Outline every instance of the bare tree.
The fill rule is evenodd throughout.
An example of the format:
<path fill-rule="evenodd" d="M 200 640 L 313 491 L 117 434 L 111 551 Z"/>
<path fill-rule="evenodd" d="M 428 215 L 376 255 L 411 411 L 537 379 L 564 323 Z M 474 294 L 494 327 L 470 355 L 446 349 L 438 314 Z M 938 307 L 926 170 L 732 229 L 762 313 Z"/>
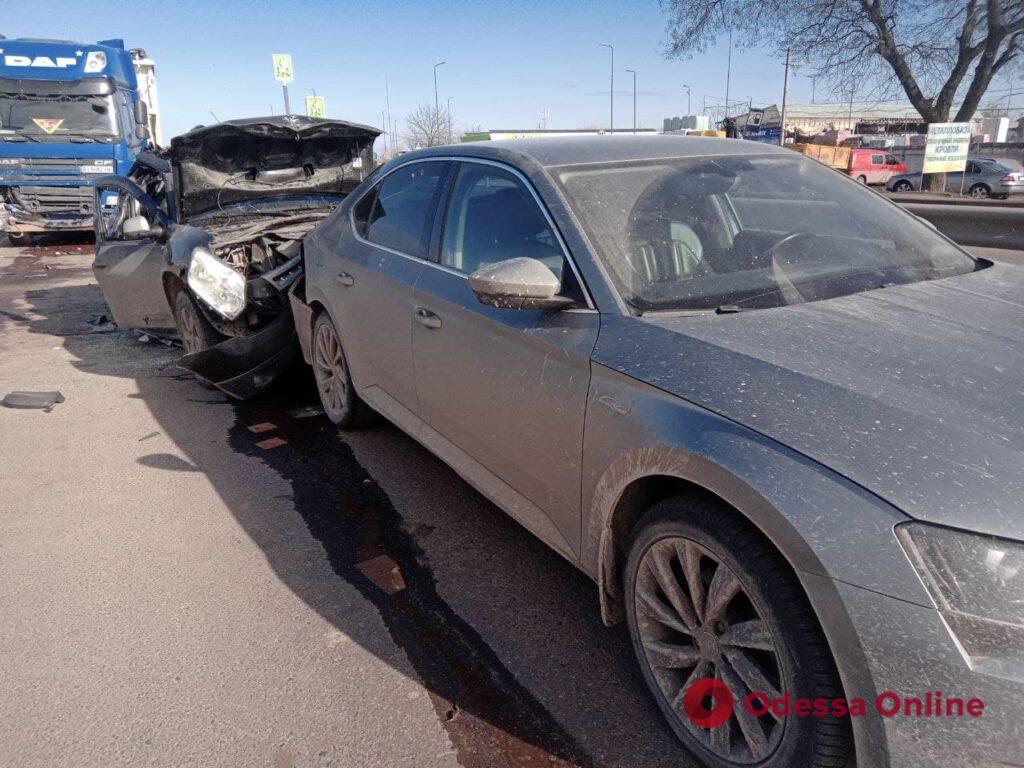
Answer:
<path fill-rule="evenodd" d="M 449 123 L 449 117 L 446 111 L 427 104 L 422 104 L 406 117 L 406 143 L 411 148 L 440 146 L 449 143 L 451 127 Z"/>
<path fill-rule="evenodd" d="M 853 82 L 878 97 L 901 90 L 926 122 L 947 122 L 956 106 L 955 121 L 967 121 L 973 116 L 994 76 L 1015 62 L 1024 47 L 1024 0 L 660 0 L 668 16 L 668 57 L 685 57 L 704 50 L 715 41 L 716 35 L 731 29 L 740 34 L 741 44 L 769 43 L 781 51 L 791 46 L 796 58 L 805 60 L 814 69 L 813 76 L 831 85 L 834 92 L 850 95 Z"/>

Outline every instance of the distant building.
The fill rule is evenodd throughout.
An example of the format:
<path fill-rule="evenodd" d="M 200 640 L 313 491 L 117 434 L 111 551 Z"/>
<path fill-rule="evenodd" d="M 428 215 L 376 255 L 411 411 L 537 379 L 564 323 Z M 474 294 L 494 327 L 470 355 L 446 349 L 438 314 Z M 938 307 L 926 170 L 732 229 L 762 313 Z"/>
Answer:
<path fill-rule="evenodd" d="M 463 134 L 460 139 L 462 143 L 479 141 L 498 140 L 510 140 L 530 138 L 583 136 L 592 135 L 613 135 L 609 129 L 589 128 L 583 129 L 493 129 L 488 131 L 467 133 Z M 655 129 L 651 128 L 639 128 L 635 131 L 631 128 L 615 128 L 614 135 L 654 135 L 660 132 Z"/>

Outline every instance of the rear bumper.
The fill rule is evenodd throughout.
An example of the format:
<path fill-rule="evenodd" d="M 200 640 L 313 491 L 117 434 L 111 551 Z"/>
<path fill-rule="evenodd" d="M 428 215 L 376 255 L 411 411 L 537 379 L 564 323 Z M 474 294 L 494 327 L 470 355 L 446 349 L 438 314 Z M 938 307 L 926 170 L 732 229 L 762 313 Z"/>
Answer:
<path fill-rule="evenodd" d="M 178 361 L 178 365 L 220 389 L 234 398 L 242 400 L 254 397 L 271 385 L 290 365 L 294 359 L 297 347 L 295 329 L 291 313 L 285 310 L 268 324 L 254 334 L 230 338 L 212 348 L 184 356 Z"/>
<path fill-rule="evenodd" d="M 998 185 L 992 193 L 1000 195 L 1024 195 L 1024 182 L 1019 183 L 1006 183 Z"/>

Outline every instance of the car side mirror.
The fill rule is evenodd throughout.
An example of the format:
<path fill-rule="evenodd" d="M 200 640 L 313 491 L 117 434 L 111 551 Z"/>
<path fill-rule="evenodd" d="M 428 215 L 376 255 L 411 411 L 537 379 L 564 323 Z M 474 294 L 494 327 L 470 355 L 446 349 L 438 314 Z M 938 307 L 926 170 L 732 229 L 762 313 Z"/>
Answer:
<path fill-rule="evenodd" d="M 150 138 L 150 133 L 148 125 L 148 105 L 144 102 L 139 100 L 134 103 L 134 115 L 136 124 L 135 131 L 136 137 L 140 139 L 146 139 Z"/>
<path fill-rule="evenodd" d="M 145 216 L 134 216 L 126 220 L 122 226 L 122 239 L 130 241 L 151 239 L 160 242 L 166 239 L 166 231 L 164 227 L 160 226 L 151 226 Z"/>
<path fill-rule="evenodd" d="M 469 276 L 469 283 L 477 298 L 482 304 L 498 308 L 521 309 L 564 309 L 575 306 L 575 300 L 557 295 L 561 287 L 560 282 L 553 272 L 539 260 L 525 257 L 517 257 L 482 267 Z"/>

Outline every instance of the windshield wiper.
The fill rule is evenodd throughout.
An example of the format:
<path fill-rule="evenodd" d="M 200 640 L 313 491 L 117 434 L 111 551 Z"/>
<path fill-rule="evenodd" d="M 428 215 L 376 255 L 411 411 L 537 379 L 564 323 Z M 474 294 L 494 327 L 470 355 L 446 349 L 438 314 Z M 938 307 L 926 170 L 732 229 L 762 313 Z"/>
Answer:
<path fill-rule="evenodd" d="M 4 141 L 32 141 L 37 143 L 41 143 L 40 139 L 32 135 L 21 132 L 16 132 L 11 135 L 5 136 Z"/>

